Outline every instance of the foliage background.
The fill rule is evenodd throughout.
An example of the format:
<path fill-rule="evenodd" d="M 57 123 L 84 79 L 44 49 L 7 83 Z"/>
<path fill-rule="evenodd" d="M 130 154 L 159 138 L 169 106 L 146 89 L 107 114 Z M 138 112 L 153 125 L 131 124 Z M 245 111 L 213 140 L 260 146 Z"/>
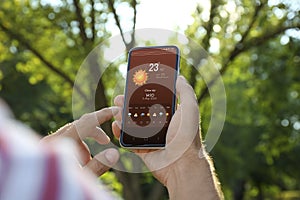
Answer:
<path fill-rule="evenodd" d="M 299 142 L 300 126 L 300 77 L 299 73 L 300 61 L 300 0 L 210 0 L 208 8 L 200 1 L 192 15 L 194 20 L 184 31 L 185 35 L 201 44 L 213 59 L 223 76 L 227 98 L 227 112 L 225 125 L 221 137 L 211 153 L 214 159 L 216 168 L 226 199 L 300 199 L 300 162 L 300 146 Z M 21 120 L 43 136 L 57 129 L 64 124 L 73 120 L 72 111 L 72 92 L 75 76 L 80 65 L 88 54 L 96 46 L 112 35 L 107 26 L 112 20 L 123 36 L 125 24 L 134 33 L 135 28 L 138 0 L 61 0 L 59 4 L 54 5 L 42 0 L 1 0 L 0 8 L 0 95 L 11 107 L 17 119 Z M 154 179 L 151 174 L 133 174 L 112 170 L 100 178 L 122 199 L 168 199 L 167 190 Z M 117 80 L 123 76 L 118 66 L 126 61 L 126 58 L 118 63 L 114 63 L 98 82 L 96 77 L 91 76 L 84 91 L 76 90 L 87 100 L 92 100 L 87 88 L 97 86 L 95 110 L 110 105 L 111 100 L 115 94 L 113 90 Z M 210 101 L 207 88 L 198 72 L 182 62 L 182 71 L 196 91 L 201 112 L 203 135 L 205 135 L 210 117 Z M 135 45 L 134 34 L 128 42 L 124 37 L 124 44 L 128 50 Z M 110 123 L 103 127 L 111 137 Z M 126 13 L 118 11 L 120 5 L 127 8 Z M 91 70 L 86 76 L 93 74 Z"/>

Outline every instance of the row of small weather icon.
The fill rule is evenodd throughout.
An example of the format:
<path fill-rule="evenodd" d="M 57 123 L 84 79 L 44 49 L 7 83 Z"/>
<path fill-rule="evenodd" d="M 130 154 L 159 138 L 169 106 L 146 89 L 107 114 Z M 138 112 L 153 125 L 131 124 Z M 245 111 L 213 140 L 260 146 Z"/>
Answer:
<path fill-rule="evenodd" d="M 133 113 L 129 112 L 128 115 L 129 117 L 132 116 L 136 118 L 140 116 L 142 117 L 146 116 L 148 117 L 152 116 L 155 117 L 159 116 L 161 117 L 165 114 L 162 112 L 155 113 L 157 112 L 155 112 L 151 114 L 149 113 L 150 112 L 146 113 L 143 112 L 139 114 L 137 113 Z M 167 112 L 166 111 L 165 116 L 169 116 L 169 113 Z"/>

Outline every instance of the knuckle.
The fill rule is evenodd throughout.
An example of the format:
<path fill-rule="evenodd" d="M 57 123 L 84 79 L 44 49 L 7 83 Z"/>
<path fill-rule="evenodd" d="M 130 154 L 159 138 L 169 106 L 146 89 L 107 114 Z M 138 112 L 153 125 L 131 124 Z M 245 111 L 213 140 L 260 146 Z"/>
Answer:
<path fill-rule="evenodd" d="M 95 159 L 92 161 L 92 163 L 88 168 L 94 173 L 98 175 L 103 172 L 104 168 L 104 165 L 99 161 Z"/>
<path fill-rule="evenodd" d="M 82 115 L 79 120 L 82 121 L 84 121 L 90 118 L 90 113 L 86 113 Z"/>
<path fill-rule="evenodd" d="M 104 108 L 100 110 L 99 115 L 97 115 L 99 122 L 100 120 L 103 121 L 103 120 L 100 119 L 104 119 L 104 121 L 108 120 L 112 117 L 112 112 L 110 108 Z"/>
<path fill-rule="evenodd" d="M 97 160 L 95 160 L 95 168 L 97 171 L 101 170 L 105 167 L 103 163 Z"/>

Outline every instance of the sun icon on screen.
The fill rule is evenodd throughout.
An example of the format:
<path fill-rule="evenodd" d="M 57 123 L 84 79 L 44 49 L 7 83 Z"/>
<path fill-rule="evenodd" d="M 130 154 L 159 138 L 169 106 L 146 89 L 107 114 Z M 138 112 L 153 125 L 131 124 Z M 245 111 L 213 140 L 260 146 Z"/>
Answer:
<path fill-rule="evenodd" d="M 138 72 L 137 70 L 133 76 L 133 81 L 136 85 L 141 86 L 145 84 L 148 79 L 148 75 L 145 70 L 138 70 Z"/>

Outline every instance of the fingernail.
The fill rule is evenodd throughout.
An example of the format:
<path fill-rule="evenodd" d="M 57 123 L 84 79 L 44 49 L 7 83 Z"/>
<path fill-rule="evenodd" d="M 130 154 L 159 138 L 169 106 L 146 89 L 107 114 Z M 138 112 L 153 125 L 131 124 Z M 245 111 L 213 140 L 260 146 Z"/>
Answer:
<path fill-rule="evenodd" d="M 117 115 L 120 109 L 120 108 L 116 106 L 114 106 L 110 107 L 111 110 L 113 115 L 115 115 L 113 116 Z"/>
<path fill-rule="evenodd" d="M 187 82 L 186 78 L 182 75 L 178 76 L 181 78 L 186 82 Z"/>
<path fill-rule="evenodd" d="M 119 156 L 118 155 L 117 150 L 113 149 L 110 149 L 106 150 L 106 151 L 104 155 L 107 160 L 110 164 L 115 164 L 117 161 Z"/>

